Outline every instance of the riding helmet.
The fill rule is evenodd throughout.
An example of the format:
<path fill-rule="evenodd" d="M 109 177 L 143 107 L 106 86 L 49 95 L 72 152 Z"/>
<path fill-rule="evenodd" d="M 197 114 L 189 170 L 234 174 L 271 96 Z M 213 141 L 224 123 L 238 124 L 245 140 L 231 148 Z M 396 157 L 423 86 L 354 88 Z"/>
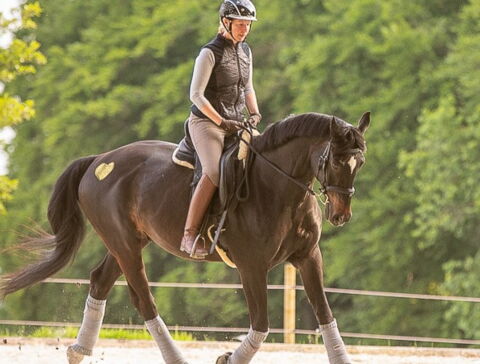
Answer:
<path fill-rule="evenodd" d="M 228 19 L 236 19 L 245 20 L 256 21 L 256 9 L 252 2 L 248 0 L 224 0 L 220 8 L 219 13 L 221 19 L 225 17 Z"/>

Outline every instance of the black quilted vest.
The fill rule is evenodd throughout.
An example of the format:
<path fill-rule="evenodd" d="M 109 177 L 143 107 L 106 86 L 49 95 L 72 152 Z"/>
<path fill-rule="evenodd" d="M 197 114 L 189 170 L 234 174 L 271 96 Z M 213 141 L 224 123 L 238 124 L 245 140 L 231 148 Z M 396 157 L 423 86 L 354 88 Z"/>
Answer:
<path fill-rule="evenodd" d="M 245 107 L 245 88 L 249 78 L 250 68 L 250 49 L 247 43 L 239 43 L 235 46 L 233 42 L 218 34 L 214 39 L 204 46 L 213 51 L 215 58 L 215 65 L 204 93 L 206 98 L 220 115 L 226 119 L 241 120 Z M 208 118 L 193 104 L 191 108 L 192 113 L 201 118 Z"/>

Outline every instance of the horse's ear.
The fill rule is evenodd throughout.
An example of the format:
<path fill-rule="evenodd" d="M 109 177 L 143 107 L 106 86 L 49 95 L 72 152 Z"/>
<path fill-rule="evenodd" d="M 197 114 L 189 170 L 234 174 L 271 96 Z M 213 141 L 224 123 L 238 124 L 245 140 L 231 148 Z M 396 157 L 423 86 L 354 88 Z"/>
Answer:
<path fill-rule="evenodd" d="M 358 123 L 358 129 L 363 135 L 368 128 L 370 123 L 370 112 L 365 112 L 360 119 Z"/>
<path fill-rule="evenodd" d="M 332 115 L 332 117 L 330 121 L 330 134 L 331 138 L 333 138 L 342 134 L 344 131 L 343 125 Z"/>

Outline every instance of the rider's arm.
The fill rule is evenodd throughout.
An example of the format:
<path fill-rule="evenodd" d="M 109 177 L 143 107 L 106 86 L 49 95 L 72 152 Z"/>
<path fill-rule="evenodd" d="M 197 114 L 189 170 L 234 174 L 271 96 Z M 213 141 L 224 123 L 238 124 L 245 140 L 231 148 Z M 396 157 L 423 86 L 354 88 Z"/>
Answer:
<path fill-rule="evenodd" d="M 215 62 L 215 57 L 212 51 L 207 48 L 203 48 L 200 52 L 199 56 L 196 59 L 191 83 L 190 90 L 190 99 L 198 108 L 201 112 L 218 125 L 220 125 L 222 121 L 222 117 L 220 115 L 214 108 L 204 95 L 204 93 L 211 75 Z"/>
<path fill-rule="evenodd" d="M 250 53 L 250 66 L 249 79 L 245 88 L 245 99 L 247 107 L 248 110 L 250 115 L 253 114 L 260 114 L 255 91 L 253 85 L 253 59 L 251 51 Z"/>

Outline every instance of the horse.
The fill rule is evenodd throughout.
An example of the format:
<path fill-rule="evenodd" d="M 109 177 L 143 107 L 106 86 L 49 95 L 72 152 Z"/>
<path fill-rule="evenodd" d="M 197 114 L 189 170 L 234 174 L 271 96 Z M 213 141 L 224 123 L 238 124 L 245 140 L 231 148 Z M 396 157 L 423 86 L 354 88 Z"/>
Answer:
<path fill-rule="evenodd" d="M 251 140 L 251 148 L 259 154 L 251 162 L 249 175 L 250 191 L 248 198 L 229 211 L 227 229 L 221 234 L 220 243 L 236 266 L 242 283 L 251 325 L 248 334 L 233 353 L 224 353 L 217 358 L 217 363 L 249 363 L 267 336 L 269 328 L 267 309 L 267 275 L 272 268 L 284 262 L 290 262 L 299 270 L 307 296 L 316 316 L 330 363 L 351 363 L 324 290 L 322 256 L 318 242 L 321 234 L 322 216 L 318 201 L 312 190 L 316 179 L 324 196 L 326 219 L 335 226 L 341 226 L 350 220 L 354 178 L 365 161 L 366 144 L 364 134 L 370 123 L 370 112 L 365 112 L 356 127 L 335 116 L 316 113 L 293 115 L 267 127 L 265 131 Z M 0 300 L 9 294 L 43 280 L 57 272 L 72 261 L 84 237 L 85 216 L 103 241 L 108 251 L 100 263 L 90 272 L 90 286 L 81 327 L 75 344 L 67 348 L 69 364 L 80 363 L 85 355 L 91 355 L 102 323 L 106 299 L 116 280 L 123 274 L 126 279 L 131 299 L 158 345 L 166 363 L 186 363 L 158 313 L 149 288 L 141 250 L 151 241 L 179 258 L 193 260 L 180 247 L 190 196 L 191 170 L 174 164 L 171 159 L 177 144 L 161 141 L 138 141 L 104 153 L 81 158 L 71 163 L 57 180 L 49 203 L 47 215 L 53 234 L 43 232 L 29 240 L 30 245 L 46 250 L 44 257 L 16 272 L 3 276 L 0 285 Z M 209 262 L 220 262 L 223 258 L 215 251 L 203 260 Z"/>

